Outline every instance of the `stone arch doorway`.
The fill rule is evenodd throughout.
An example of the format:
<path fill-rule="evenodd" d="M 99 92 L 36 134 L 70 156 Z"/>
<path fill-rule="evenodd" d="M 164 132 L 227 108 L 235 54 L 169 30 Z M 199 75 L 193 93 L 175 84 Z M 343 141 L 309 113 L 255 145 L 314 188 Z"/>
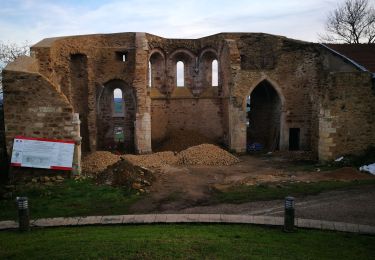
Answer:
<path fill-rule="evenodd" d="M 134 89 L 121 80 L 115 79 L 109 81 L 103 85 L 101 92 L 98 99 L 98 146 L 100 150 L 117 150 L 129 152 L 134 152 L 135 148 L 134 141 L 134 126 L 136 110 L 136 103 Z"/>
<path fill-rule="evenodd" d="M 275 87 L 267 80 L 263 80 L 254 88 L 246 99 L 246 111 L 247 119 L 246 123 L 247 127 L 247 134 L 246 138 L 247 148 L 257 149 L 259 146 L 254 144 L 260 144 L 267 151 L 279 150 L 282 143 L 282 111 L 283 101 Z"/>

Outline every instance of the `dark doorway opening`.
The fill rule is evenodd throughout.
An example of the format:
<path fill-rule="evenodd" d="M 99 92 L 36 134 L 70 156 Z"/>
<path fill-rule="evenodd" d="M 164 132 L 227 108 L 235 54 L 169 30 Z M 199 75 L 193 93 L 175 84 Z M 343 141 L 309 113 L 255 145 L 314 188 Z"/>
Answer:
<path fill-rule="evenodd" d="M 257 85 L 250 95 L 246 99 L 247 127 L 247 151 L 257 151 L 265 149 L 267 151 L 273 151 L 279 149 L 280 136 L 281 100 L 278 93 L 272 85 L 268 81 L 264 80 Z"/>
<path fill-rule="evenodd" d="M 289 131 L 289 150 L 292 151 L 300 150 L 300 128 L 290 128 Z"/>

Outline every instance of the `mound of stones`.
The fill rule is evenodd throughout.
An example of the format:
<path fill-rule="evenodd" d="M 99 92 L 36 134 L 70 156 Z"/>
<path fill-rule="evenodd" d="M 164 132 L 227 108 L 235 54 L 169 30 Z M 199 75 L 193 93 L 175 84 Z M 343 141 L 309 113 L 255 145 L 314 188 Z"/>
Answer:
<path fill-rule="evenodd" d="M 135 165 L 122 157 L 120 160 L 112 165 L 108 166 L 105 170 L 95 175 L 95 179 L 97 183 L 104 184 L 126 188 L 129 190 L 135 190 L 141 193 L 145 192 L 149 192 L 148 186 L 151 186 L 152 182 L 154 178 L 152 172 L 146 168 Z"/>
<path fill-rule="evenodd" d="M 203 144 L 194 146 L 182 151 L 178 154 L 178 158 L 177 165 L 194 165 L 223 166 L 232 165 L 239 162 L 238 158 L 226 151 L 215 145 L 209 144 Z"/>
<path fill-rule="evenodd" d="M 135 165 L 152 169 L 153 168 L 159 168 L 166 165 L 172 165 L 176 164 L 178 159 L 174 152 L 168 151 L 164 152 L 160 152 L 146 155 L 124 155 L 123 157 Z"/>
<path fill-rule="evenodd" d="M 121 157 L 112 153 L 108 151 L 96 151 L 84 157 L 82 161 L 82 172 L 87 175 L 94 175 L 103 171 L 109 166 L 112 165 L 117 162 L 121 159 Z"/>
<path fill-rule="evenodd" d="M 240 161 L 237 157 L 215 145 L 211 144 L 200 144 L 202 145 L 193 146 L 178 153 L 170 151 L 156 153 L 145 155 L 131 155 L 129 154 L 120 156 L 106 151 L 100 151 L 92 153 L 84 158 L 82 161 L 82 170 L 85 175 L 94 175 L 103 172 L 110 166 L 116 163 L 122 159 L 124 159 L 133 165 L 150 169 L 157 169 L 166 165 L 182 165 L 189 166 L 187 165 L 216 166 L 223 166 L 232 165 Z"/>

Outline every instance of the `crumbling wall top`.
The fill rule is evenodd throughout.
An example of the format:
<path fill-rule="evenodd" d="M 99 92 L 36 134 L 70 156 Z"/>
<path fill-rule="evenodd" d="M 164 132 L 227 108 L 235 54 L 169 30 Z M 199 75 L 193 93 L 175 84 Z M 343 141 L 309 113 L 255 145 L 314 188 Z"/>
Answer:
<path fill-rule="evenodd" d="M 25 72 L 34 73 L 38 72 L 38 63 L 36 59 L 32 57 L 26 56 L 20 56 L 14 61 L 10 63 L 6 66 L 4 70 L 7 71 L 16 71 Z"/>

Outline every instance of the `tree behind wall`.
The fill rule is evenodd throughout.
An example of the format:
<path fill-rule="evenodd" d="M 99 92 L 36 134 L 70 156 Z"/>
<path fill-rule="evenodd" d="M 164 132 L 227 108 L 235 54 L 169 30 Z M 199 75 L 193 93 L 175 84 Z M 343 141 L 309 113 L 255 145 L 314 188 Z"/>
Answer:
<path fill-rule="evenodd" d="M 2 85 L 2 71 L 8 63 L 14 61 L 17 57 L 25 55 L 29 55 L 30 44 L 28 42 L 22 43 L 24 44 L 8 43 L 0 42 L 0 96 L 0 100 L 3 92 Z"/>
<path fill-rule="evenodd" d="M 350 44 L 367 43 L 375 43 L 375 10 L 372 1 L 366 0 L 347 0 L 342 4 L 337 6 L 335 10 L 329 13 L 325 25 L 325 29 L 326 33 L 322 35 L 319 35 L 320 41 L 330 43 L 346 43 Z"/>
<path fill-rule="evenodd" d="M 2 102 L 3 98 L 2 77 L 2 71 L 8 63 L 12 62 L 18 57 L 24 55 L 29 55 L 29 45 L 27 42 L 21 45 L 14 43 L 6 43 L 0 42 L 0 174 L 0 184 L 5 183 L 8 177 L 8 168 L 9 166 L 8 161 L 8 157 L 6 149 L 4 121 L 3 106 Z"/>

